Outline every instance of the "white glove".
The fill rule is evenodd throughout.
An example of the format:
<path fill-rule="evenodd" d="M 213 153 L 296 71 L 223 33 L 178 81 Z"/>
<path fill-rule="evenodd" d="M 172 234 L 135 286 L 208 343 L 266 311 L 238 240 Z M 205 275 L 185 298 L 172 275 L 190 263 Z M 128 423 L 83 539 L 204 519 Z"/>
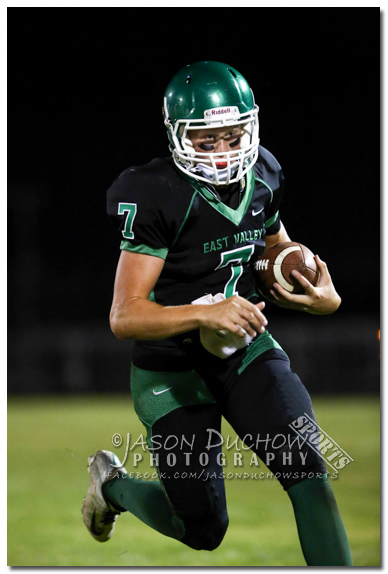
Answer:
<path fill-rule="evenodd" d="M 200 327 L 200 341 L 204 348 L 209 352 L 220 358 L 224 359 L 230 356 L 238 350 L 245 347 L 251 343 L 252 337 L 241 327 L 245 334 L 243 338 L 227 330 L 221 330 L 217 331 L 206 327 Z M 225 294 L 219 293 L 214 296 L 208 294 L 191 302 L 194 304 L 199 304 L 203 305 L 210 304 L 214 304 L 225 300 Z"/>

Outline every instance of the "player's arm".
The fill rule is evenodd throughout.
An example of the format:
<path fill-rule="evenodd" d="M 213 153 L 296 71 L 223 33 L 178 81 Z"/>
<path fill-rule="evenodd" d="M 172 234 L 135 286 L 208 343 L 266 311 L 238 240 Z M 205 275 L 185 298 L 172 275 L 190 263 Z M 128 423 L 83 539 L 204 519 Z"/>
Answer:
<path fill-rule="evenodd" d="M 254 305 L 240 296 L 231 297 L 219 303 L 212 305 L 198 305 L 162 306 L 148 299 L 155 286 L 164 266 L 164 260 L 158 257 L 122 250 L 116 273 L 113 300 L 110 315 L 110 323 L 113 333 L 120 339 L 132 339 L 155 340 L 162 339 L 190 331 L 202 327 L 218 330 L 225 329 L 243 337 L 244 333 L 241 328 L 245 329 L 248 334 L 255 336 L 257 332 L 264 332 L 267 321 L 262 313 L 264 302 Z"/>
<path fill-rule="evenodd" d="M 292 273 L 304 288 L 305 292 L 302 294 L 291 294 L 277 283 L 273 285 L 274 289 L 269 292 L 276 301 L 278 306 L 307 312 L 311 314 L 330 314 L 336 311 L 341 303 L 341 299 L 334 286 L 326 264 L 316 254 L 315 258 L 318 268 L 320 276 L 317 284 L 315 287 L 304 277 L 296 271 Z M 281 242 L 291 241 L 282 222 L 279 232 L 273 235 L 267 235 L 265 238 L 266 248 Z"/>
<path fill-rule="evenodd" d="M 265 235 L 265 248 L 267 249 L 279 243 L 291 241 L 291 240 L 282 222 L 281 221 L 279 231 L 275 234 L 269 235 Z"/>

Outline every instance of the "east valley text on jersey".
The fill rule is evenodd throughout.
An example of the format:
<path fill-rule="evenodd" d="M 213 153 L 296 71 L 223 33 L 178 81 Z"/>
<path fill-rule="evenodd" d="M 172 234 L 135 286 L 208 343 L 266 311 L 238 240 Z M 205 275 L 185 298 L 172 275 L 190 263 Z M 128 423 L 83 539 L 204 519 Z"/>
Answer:
<path fill-rule="evenodd" d="M 284 180 L 281 168 L 275 158 L 264 148 L 259 146 L 259 159 L 241 183 L 241 202 L 234 210 L 212 193 L 212 188 L 183 175 L 174 165 L 170 159 L 155 159 L 145 166 L 128 168 L 116 179 L 108 191 L 107 198 L 108 213 L 117 224 L 121 241 L 121 249 L 159 257 L 165 260 L 164 268 L 151 296 L 154 301 L 162 305 L 176 305 L 187 304 L 206 294 L 224 293 L 226 297 L 237 294 L 248 299 L 256 294 L 252 271 L 252 262 L 264 251 L 264 234 L 276 234 L 280 228 L 279 208 L 284 186 Z"/>

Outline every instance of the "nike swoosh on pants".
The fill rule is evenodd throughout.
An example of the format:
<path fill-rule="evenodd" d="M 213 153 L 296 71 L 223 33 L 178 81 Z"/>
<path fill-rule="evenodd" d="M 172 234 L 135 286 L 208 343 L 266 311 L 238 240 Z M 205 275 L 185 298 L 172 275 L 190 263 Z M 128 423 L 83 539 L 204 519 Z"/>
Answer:
<path fill-rule="evenodd" d="M 153 394 L 156 395 L 162 394 L 162 393 L 166 392 L 172 388 L 172 387 L 165 389 L 161 391 L 157 391 L 153 390 Z"/>

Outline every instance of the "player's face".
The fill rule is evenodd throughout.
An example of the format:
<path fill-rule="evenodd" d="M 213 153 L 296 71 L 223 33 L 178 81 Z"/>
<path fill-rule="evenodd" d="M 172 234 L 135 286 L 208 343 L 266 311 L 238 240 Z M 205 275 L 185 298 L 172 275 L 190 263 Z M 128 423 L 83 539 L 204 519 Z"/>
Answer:
<path fill-rule="evenodd" d="M 225 168 L 227 164 L 226 159 L 226 153 L 235 151 L 240 149 L 242 131 L 240 126 L 230 126 L 211 129 L 206 129 L 190 130 L 190 137 L 195 151 L 202 153 L 207 152 L 220 154 L 217 158 L 216 164 L 218 169 Z M 204 156 L 204 160 L 206 160 L 206 156 Z"/>

